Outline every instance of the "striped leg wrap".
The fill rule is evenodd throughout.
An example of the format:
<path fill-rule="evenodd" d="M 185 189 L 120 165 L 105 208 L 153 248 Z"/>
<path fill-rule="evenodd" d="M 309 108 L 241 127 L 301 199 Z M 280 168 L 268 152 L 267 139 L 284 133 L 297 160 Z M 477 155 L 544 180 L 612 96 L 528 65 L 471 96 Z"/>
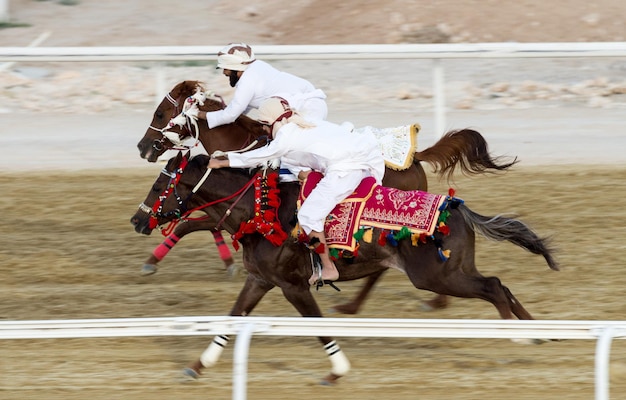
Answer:
<path fill-rule="evenodd" d="M 166 256 L 169 251 L 175 246 L 180 239 L 179 237 L 172 233 L 153 251 L 153 254 L 159 261 Z"/>
<path fill-rule="evenodd" d="M 324 346 L 324 348 L 331 362 L 332 366 L 331 372 L 338 376 L 344 376 L 350 370 L 351 366 L 349 361 L 343 352 L 337 344 L 336 341 L 332 341 Z"/>
<path fill-rule="evenodd" d="M 200 358 L 201 363 L 205 367 L 209 367 L 213 365 L 217 362 L 223 351 L 225 346 L 229 343 L 229 337 L 225 335 L 219 335 L 214 337 L 213 341 L 208 347 L 202 354 Z"/>

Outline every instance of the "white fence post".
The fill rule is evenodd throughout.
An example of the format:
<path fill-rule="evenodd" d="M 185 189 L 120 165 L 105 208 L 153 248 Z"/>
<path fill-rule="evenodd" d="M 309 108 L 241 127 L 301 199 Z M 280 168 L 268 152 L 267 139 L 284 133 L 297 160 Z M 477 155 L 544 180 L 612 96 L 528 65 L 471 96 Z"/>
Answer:
<path fill-rule="evenodd" d="M 251 322 L 243 325 L 237 336 L 234 352 L 233 373 L 233 400 L 246 400 L 247 396 L 247 376 L 248 358 L 250 342 L 255 328 L 255 324 Z"/>
<path fill-rule="evenodd" d="M 614 333 L 614 329 L 611 325 L 600 330 L 596 346 L 595 369 L 595 400 L 609 400 L 609 371 L 610 349 Z"/>
<path fill-rule="evenodd" d="M 10 17 L 9 14 L 9 0 L 0 0 L 0 22 L 9 22 Z"/>

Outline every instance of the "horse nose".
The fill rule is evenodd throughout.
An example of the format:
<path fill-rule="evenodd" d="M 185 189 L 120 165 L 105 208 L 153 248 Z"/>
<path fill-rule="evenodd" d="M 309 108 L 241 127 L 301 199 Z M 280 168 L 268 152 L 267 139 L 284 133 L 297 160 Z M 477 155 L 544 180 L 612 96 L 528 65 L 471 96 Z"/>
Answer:
<path fill-rule="evenodd" d="M 159 140 L 154 140 L 152 147 L 157 151 L 161 151 L 165 148 L 164 147 L 163 143 Z"/>
<path fill-rule="evenodd" d="M 142 142 L 139 142 L 137 145 L 137 147 L 140 153 L 140 157 L 145 159 L 146 157 L 146 153 L 147 149 L 146 146 L 143 145 Z"/>

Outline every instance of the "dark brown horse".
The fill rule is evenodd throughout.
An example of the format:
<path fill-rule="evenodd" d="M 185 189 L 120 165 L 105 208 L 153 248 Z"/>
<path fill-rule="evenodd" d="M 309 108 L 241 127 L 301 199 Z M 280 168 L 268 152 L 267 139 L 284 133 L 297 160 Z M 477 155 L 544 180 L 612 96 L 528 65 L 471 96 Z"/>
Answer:
<path fill-rule="evenodd" d="M 484 216 L 474 212 L 461 202 L 449 198 L 448 234 L 436 232 L 431 240 L 414 247 L 409 239 L 399 241 L 396 246 L 389 245 L 381 246 L 377 241 L 360 243 L 358 255 L 349 262 L 339 259 L 336 264 L 340 273 L 339 281 L 359 279 L 393 267 L 405 273 L 416 288 L 458 297 L 483 299 L 493 304 L 503 319 L 533 319 L 510 291 L 497 277 L 483 277 L 475 267 L 475 233 L 496 241 L 508 241 L 530 252 L 543 256 L 551 269 L 559 270 L 545 238 L 541 238 L 520 220 L 501 216 Z M 197 156 L 189 161 L 180 154 L 171 160 L 157 179 L 141 207 L 130 220 L 137 232 L 147 234 L 158 224 L 163 224 L 188 211 L 200 210 L 207 214 L 215 229 L 224 229 L 233 235 L 243 223 L 255 217 L 255 190 L 251 188 L 255 174 L 246 170 L 225 168 L 211 171 L 206 177 L 207 156 Z M 308 279 L 312 270 L 310 249 L 290 237 L 277 247 L 258 232 L 242 236 L 244 264 L 249 273 L 243 288 L 230 312 L 231 316 L 248 316 L 267 292 L 277 286 L 303 317 L 322 317 L 321 312 L 310 290 Z M 295 183 L 279 183 L 280 206 L 276 214 L 285 233 L 293 229 L 299 185 Z M 324 381 L 332 383 L 349 371 L 350 364 L 335 341 L 329 337 L 319 337 L 331 361 L 332 369 Z M 217 336 L 201 357 L 185 370 L 188 375 L 197 377 L 203 368 L 212 366 L 218 359 L 229 337 Z M 440 258 L 435 244 L 442 241 L 451 252 L 447 261 Z M 374 237 L 378 237 L 380 230 L 375 230 Z"/>
<path fill-rule="evenodd" d="M 181 115 L 185 102 L 198 93 L 204 93 L 205 89 L 198 81 L 184 81 L 177 84 L 160 103 L 154 113 L 150 126 L 137 146 L 142 158 L 154 163 L 166 150 L 171 149 L 175 145 L 162 133 L 166 132 L 175 141 L 196 136 L 210 155 L 217 150 L 225 151 L 238 150 L 253 145 L 259 140 L 258 145 L 264 144 L 263 139 L 266 135 L 258 122 L 243 115 L 233 123 L 209 129 L 205 121 L 201 120 L 195 125 L 187 118 Z M 429 163 L 440 178 L 449 179 L 457 169 L 467 175 L 508 170 L 517 160 L 504 162 L 498 157 L 492 157 L 489 153 L 486 141 L 479 132 L 469 129 L 449 131 L 432 146 L 414 154 L 414 161 L 407 169 L 400 171 L 387 168 L 384 176 L 383 185 L 403 190 L 419 190 L 428 191 L 427 176 L 420 162 Z M 367 296 L 384 272 L 380 271 L 369 276 L 362 289 L 351 302 L 333 307 L 338 311 L 347 314 L 356 314 Z M 213 111 L 222 109 L 226 106 L 220 96 L 208 95 L 200 109 L 206 111 Z M 444 308 L 447 304 L 447 296 L 440 295 L 423 303 L 426 309 Z M 178 225 L 174 233 L 179 238 L 197 229 L 206 229 L 201 222 L 197 222 L 192 226 Z M 153 254 L 144 266 L 144 270 L 155 271 L 157 260 Z"/>

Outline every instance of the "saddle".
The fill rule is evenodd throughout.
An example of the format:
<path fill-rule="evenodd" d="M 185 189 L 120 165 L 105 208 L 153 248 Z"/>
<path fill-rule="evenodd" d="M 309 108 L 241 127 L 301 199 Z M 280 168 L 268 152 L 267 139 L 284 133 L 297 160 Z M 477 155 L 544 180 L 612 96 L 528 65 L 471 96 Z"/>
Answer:
<path fill-rule="evenodd" d="M 388 128 L 377 128 L 369 126 L 353 129 L 353 132 L 359 134 L 367 132 L 371 133 L 378 141 L 387 167 L 396 170 L 404 170 L 411 166 L 414 160 L 414 155 L 417 145 L 417 135 L 422 127 L 416 123 L 415 124 Z"/>
<path fill-rule="evenodd" d="M 335 207 L 326 219 L 325 224 L 325 233 L 327 245 L 332 248 L 354 252 L 358 244 L 355 235 L 361 228 L 381 228 L 387 230 L 398 231 L 402 230 L 417 235 L 432 235 L 436 229 L 441 207 L 446 199 L 446 195 L 438 195 L 421 191 L 403 191 L 378 185 L 374 178 L 369 177 L 363 180 L 353 193 Z M 324 175 L 318 172 L 311 172 L 301 188 L 298 205 L 302 203 Z"/>

